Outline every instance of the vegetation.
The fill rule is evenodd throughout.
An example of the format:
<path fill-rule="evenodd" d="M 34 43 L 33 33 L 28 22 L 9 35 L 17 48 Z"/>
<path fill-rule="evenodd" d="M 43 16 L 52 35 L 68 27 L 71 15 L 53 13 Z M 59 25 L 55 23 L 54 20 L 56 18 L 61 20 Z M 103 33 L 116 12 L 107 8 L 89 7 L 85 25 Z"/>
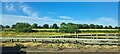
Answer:
<path fill-rule="evenodd" d="M 19 43 L 20 44 L 16 44 L 15 47 L 19 49 L 24 48 L 26 47 L 24 45 Z"/>
<path fill-rule="evenodd" d="M 67 32 L 67 26 L 65 25 L 61 25 L 61 28 L 60 26 L 59 31 L 64 33 Z"/>
<path fill-rule="evenodd" d="M 15 31 L 20 32 L 32 32 L 32 28 L 30 24 L 26 23 L 17 23 L 16 22 Z"/>
<path fill-rule="evenodd" d="M 63 21 L 60 25 L 60 26 L 59 26 L 55 23 L 49 27 L 49 24 L 44 24 L 43 26 L 39 26 L 37 25 L 39 24 L 35 23 L 31 25 L 28 23 L 26 24 L 28 24 L 33 28 L 41 28 L 39 29 L 44 28 L 45 29 L 46 28 L 59 29 L 59 27 L 60 27 L 63 25 L 71 25 L 69 24 L 73 25 L 77 25 L 79 29 L 119 29 L 120 27 L 118 26 L 112 27 L 111 25 L 105 26 L 101 25 L 89 24 L 81 24 L 67 23 L 67 24 L 64 22 Z M 22 23 L 24 22 L 19 22 L 15 24 L 14 24 L 10 27 L 9 25 L 5 25 L 4 27 L 4 25 L 0 25 L 1 28 L 15 28 L 16 26 L 16 24 Z"/>
<path fill-rule="evenodd" d="M 10 26 L 6 25 L 5 28 L 10 28 Z"/>
<path fill-rule="evenodd" d="M 38 28 L 38 24 L 36 23 L 35 22 L 32 26 L 32 28 Z"/>
<path fill-rule="evenodd" d="M 58 32 L 65 33 L 116 33 L 120 31 L 113 30 L 115 31 L 111 30 L 109 31 L 105 30 L 107 31 L 103 30 L 105 31 L 99 30 L 78 30 L 81 29 L 119 29 L 120 27 L 117 26 L 113 27 L 111 25 L 107 26 L 99 25 L 89 24 L 91 25 L 85 24 L 81 24 L 67 23 L 67 24 L 63 22 L 64 23 L 59 24 L 61 25 L 59 27 L 55 22 L 54 24 L 49 26 L 48 24 L 44 24 L 43 26 L 39 26 L 37 25 L 39 24 L 35 23 L 31 25 L 28 23 L 19 22 L 17 23 L 12 25 L 11 27 L 7 25 L 6 26 L 2 25 L 0 25 L 1 28 L 3 28 L 2 31 L 7 32 L 16 32 L 14 31 L 19 32 L 55 32 L 60 33 Z M 35 29 L 56 29 L 54 30 L 33 30 Z"/>
<path fill-rule="evenodd" d="M 52 28 L 54 29 L 58 29 L 59 27 L 58 28 L 57 24 L 53 24 Z"/>
<path fill-rule="evenodd" d="M 57 51 L 62 52 L 60 51 L 65 52 L 67 52 L 65 51 L 70 52 L 70 51 L 73 52 L 98 52 L 97 50 L 100 49 L 99 52 L 113 52 L 118 52 L 118 47 L 120 47 L 120 46 L 114 45 L 108 44 L 110 45 L 85 45 L 77 44 L 67 43 L 61 44 L 55 43 L 51 43 L 45 44 L 47 43 L 33 42 L 26 42 L 22 43 L 24 42 L 19 42 L 19 43 L 23 45 L 27 48 L 23 48 L 21 50 L 25 51 L 29 51 L 29 50 L 33 51 L 37 52 L 35 51 L 43 51 L 48 52 L 46 51 L 51 52 L 55 51 L 59 52 Z M 14 42 L 15 43 L 8 42 L 10 43 L 0 43 L 1 46 L 5 46 L 9 47 L 10 46 L 14 47 L 14 44 L 17 43 L 18 43 L 18 42 Z M 103 42 L 105 42 L 104 40 Z M 27 50 L 25 49 L 29 49 Z"/>
<path fill-rule="evenodd" d="M 47 28 L 48 30 L 49 26 L 48 24 L 44 24 L 43 27 L 43 28 Z"/>
<path fill-rule="evenodd" d="M 74 33 L 78 32 L 78 26 L 76 25 L 67 25 L 67 32 L 70 33 Z"/>
<path fill-rule="evenodd" d="M 8 32 L 0 32 L 1 35 L 2 33 L 2 36 L 12 36 L 21 37 L 19 36 L 26 37 L 45 37 L 56 36 L 61 35 L 62 36 L 67 34 L 68 33 L 63 33 L 51 32 L 32 32 L 28 33 L 20 32 L 12 32 L 6 31 Z"/>
<path fill-rule="evenodd" d="M 35 38 L 33 37 L 38 38 L 49 38 L 53 37 L 52 38 L 61 36 L 62 38 L 66 36 L 71 36 L 73 38 L 81 38 L 90 39 L 88 38 L 92 39 L 90 38 L 97 39 L 118 39 L 118 37 L 112 36 L 87 36 L 87 35 L 99 33 L 120 33 L 120 30 L 88 30 L 91 29 L 119 29 L 120 27 L 116 26 L 117 27 L 112 27 L 111 25 L 107 26 L 99 25 L 89 24 L 91 25 L 85 24 L 81 24 L 67 23 L 67 24 L 63 22 L 64 23 L 59 24 L 61 25 L 59 27 L 55 22 L 53 25 L 45 24 L 42 26 L 40 26 L 36 23 L 35 23 L 31 25 L 28 23 L 19 22 L 19 23 L 14 24 L 10 27 L 9 25 L 3 26 L 5 25 L 0 25 L 1 29 L 2 27 L 3 29 L 2 31 L 4 32 L 0 32 L 1 35 L 2 33 L 2 36 L 11 37 L 21 37 L 25 38 L 23 37 Z M 75 40 L 74 41 L 70 40 L 50 40 L 52 41 L 47 40 L 44 40 L 40 41 L 35 41 L 43 44 L 50 44 L 52 45 L 47 45 L 48 48 L 54 48 L 56 50 L 62 50 L 66 48 L 72 48 L 79 49 L 83 48 L 84 45 L 91 44 L 92 41 L 91 40 L 89 44 L 89 41 L 87 44 L 83 42 Z M 26 46 L 22 44 L 15 44 L 15 47 L 19 49 L 23 48 Z M 86 36 L 82 35 L 76 36 L 79 34 L 87 34 Z M 108 43 L 104 41 L 100 41 L 102 42 L 98 42 L 101 43 Z M 34 46 L 41 46 L 38 44 L 34 45 L 33 43 Z M 79 30 L 81 29 L 89 29 L 87 30 Z M 118 43 L 116 40 L 115 43 Z M 94 41 L 93 44 L 96 44 Z M 109 43 L 113 43 L 115 42 L 111 42 Z M 31 43 L 30 45 L 32 45 Z"/>
<path fill-rule="evenodd" d="M 72 23 L 67 23 L 69 24 L 62 23 L 60 28 L 59 31 L 62 32 L 73 33 L 78 32 L 78 26 Z"/>

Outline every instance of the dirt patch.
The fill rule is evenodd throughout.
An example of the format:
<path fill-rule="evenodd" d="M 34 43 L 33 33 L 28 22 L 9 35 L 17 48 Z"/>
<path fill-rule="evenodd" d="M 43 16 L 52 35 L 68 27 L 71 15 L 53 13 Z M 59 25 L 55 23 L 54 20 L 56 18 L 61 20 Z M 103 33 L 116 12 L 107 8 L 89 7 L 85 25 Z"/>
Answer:
<path fill-rule="evenodd" d="M 28 48 L 22 48 L 21 50 L 29 52 L 33 51 L 31 52 L 35 51 L 33 52 L 118 52 L 118 47 L 120 47 L 120 46 L 112 45 L 113 46 L 105 45 L 101 45 L 103 46 L 97 45 L 82 45 L 78 44 L 66 43 L 64 44 L 60 43 L 62 44 L 54 43 L 41 43 L 35 42 L 37 43 L 31 42 L 25 42 L 21 43 L 19 42 L 16 42 L 12 43 L 0 43 L 0 45 L 5 46 L 15 46 L 16 43 L 19 43 L 27 47 Z"/>

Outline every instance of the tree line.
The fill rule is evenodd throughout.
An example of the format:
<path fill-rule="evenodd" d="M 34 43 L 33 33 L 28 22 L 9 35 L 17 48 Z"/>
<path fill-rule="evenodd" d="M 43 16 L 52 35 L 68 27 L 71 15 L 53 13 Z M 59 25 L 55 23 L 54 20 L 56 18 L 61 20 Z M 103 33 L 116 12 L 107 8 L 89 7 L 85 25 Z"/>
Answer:
<path fill-rule="evenodd" d="M 56 23 L 52 25 L 49 26 L 49 24 L 45 24 L 42 26 L 40 26 L 36 23 L 35 23 L 31 25 L 29 23 L 25 23 L 19 22 L 17 23 L 12 25 L 12 26 L 7 25 L 3 26 L 5 25 L 0 25 L 0 28 L 14 28 L 19 25 L 24 26 L 29 25 L 29 27 L 34 28 L 47 29 L 51 29 L 49 28 L 54 29 L 58 29 L 59 28 L 57 24 Z"/>
<path fill-rule="evenodd" d="M 35 23 L 31 25 L 28 23 L 19 22 L 17 23 L 12 25 L 12 26 L 7 25 L 3 26 L 5 25 L 0 25 L 0 28 L 15 28 L 18 24 L 22 24 L 22 26 L 28 25 L 32 27 L 32 28 L 36 28 L 45 29 L 43 28 L 48 29 L 59 29 L 62 24 L 63 25 L 71 25 L 69 24 L 77 26 L 79 30 L 80 29 L 119 29 L 120 27 L 117 26 L 113 27 L 111 25 L 107 26 L 100 25 L 90 24 L 81 24 L 67 23 L 67 24 L 63 22 L 60 24 L 60 26 L 58 26 L 55 22 L 53 25 L 45 24 L 42 26 L 40 26 L 36 23 Z"/>
<path fill-rule="evenodd" d="M 61 32 L 73 33 L 76 32 L 80 29 L 119 29 L 120 27 L 117 26 L 113 27 L 111 25 L 107 26 L 100 25 L 88 24 L 80 24 L 68 23 L 62 22 L 59 27 L 55 22 L 53 25 L 45 24 L 42 26 L 40 26 L 36 23 L 32 24 L 32 25 L 28 23 L 21 22 L 17 22 L 19 23 L 14 24 L 10 27 L 9 25 L 3 26 L 5 25 L 0 25 L 0 28 L 13 28 L 16 30 L 14 31 L 21 32 L 31 32 L 33 28 L 46 29 L 59 29 L 60 33 Z"/>

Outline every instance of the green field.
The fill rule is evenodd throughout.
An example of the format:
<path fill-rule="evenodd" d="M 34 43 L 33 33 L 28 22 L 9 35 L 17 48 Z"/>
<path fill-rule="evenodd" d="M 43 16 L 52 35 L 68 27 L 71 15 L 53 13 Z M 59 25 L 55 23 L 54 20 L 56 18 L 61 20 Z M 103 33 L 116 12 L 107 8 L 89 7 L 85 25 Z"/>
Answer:
<path fill-rule="evenodd" d="M 77 34 L 71 33 L 62 33 L 58 31 L 60 30 L 56 29 L 32 29 L 36 32 L 29 32 L 31 33 L 25 32 L 15 32 L 14 29 L 4 29 L 4 31 L 0 32 L 1 35 L 4 36 L 24 36 L 28 37 L 26 36 L 40 37 L 42 36 L 43 37 L 58 36 L 72 35 L 76 35 Z M 109 33 L 114 34 L 120 33 L 120 31 L 117 29 L 79 29 L 80 32 L 76 33 L 78 34 L 105 34 Z"/>

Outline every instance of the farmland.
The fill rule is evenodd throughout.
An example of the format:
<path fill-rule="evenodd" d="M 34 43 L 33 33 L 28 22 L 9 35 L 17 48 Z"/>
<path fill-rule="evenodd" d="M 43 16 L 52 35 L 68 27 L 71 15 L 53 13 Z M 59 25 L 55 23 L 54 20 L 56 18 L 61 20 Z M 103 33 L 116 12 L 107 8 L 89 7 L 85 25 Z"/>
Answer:
<path fill-rule="evenodd" d="M 1 32 L 0 31 L 1 36 L 0 36 L 2 43 L 0 43 L 0 46 L 9 47 L 15 47 L 19 48 L 24 51 L 29 52 L 40 52 L 38 51 L 43 52 L 67 52 L 71 51 L 72 52 L 118 52 L 118 49 L 120 45 L 119 42 L 120 30 L 116 29 L 75 29 L 74 32 L 70 30 L 69 30 L 70 28 L 67 30 L 64 28 L 61 29 L 61 30 L 65 32 L 61 32 L 60 29 L 57 29 L 44 28 L 40 29 L 41 28 L 32 28 L 32 30 L 30 30 L 27 28 L 22 30 L 18 29 L 16 32 L 16 28 L 3 28 Z M 74 26 L 71 27 L 74 28 Z"/>
<path fill-rule="evenodd" d="M 34 36 L 32 37 L 37 36 L 62 36 L 69 35 L 73 35 L 75 34 L 67 33 L 62 33 L 58 31 L 60 30 L 56 29 L 33 29 L 34 31 L 38 31 L 36 32 L 27 33 L 21 32 L 14 32 L 14 29 L 4 29 L 4 31 L 2 32 L 0 32 L 1 35 L 2 33 L 2 36 Z M 120 31 L 117 29 L 79 29 L 80 32 L 76 33 L 79 34 L 95 34 L 98 33 L 96 34 L 102 33 L 100 34 L 104 33 L 102 34 L 109 33 L 120 33 Z"/>

